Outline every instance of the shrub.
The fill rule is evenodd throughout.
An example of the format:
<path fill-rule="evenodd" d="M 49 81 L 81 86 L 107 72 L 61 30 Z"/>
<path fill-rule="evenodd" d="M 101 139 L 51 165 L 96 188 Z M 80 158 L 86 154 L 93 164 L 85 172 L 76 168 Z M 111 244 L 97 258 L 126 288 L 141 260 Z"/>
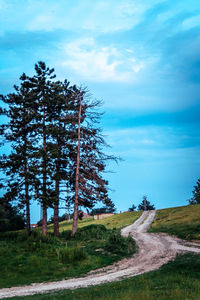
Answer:
<path fill-rule="evenodd" d="M 30 266 L 33 267 L 38 267 L 42 266 L 42 258 L 37 256 L 38 255 L 31 255 L 28 259 L 27 261 Z"/>
<path fill-rule="evenodd" d="M 136 244 L 132 238 L 130 237 L 122 237 L 119 230 L 113 230 L 108 239 L 105 246 L 105 250 L 118 255 L 129 255 L 135 252 L 136 250 Z"/>
<path fill-rule="evenodd" d="M 92 224 L 78 229 L 75 235 L 75 238 L 81 240 L 99 239 L 101 239 L 106 236 L 107 231 L 108 231 L 104 225 L 102 225 Z"/>
<path fill-rule="evenodd" d="M 65 239 L 66 240 L 70 240 L 72 238 L 71 233 L 72 235 L 72 231 L 70 230 L 65 230 L 67 231 L 62 231 L 59 235 L 59 237 Z"/>

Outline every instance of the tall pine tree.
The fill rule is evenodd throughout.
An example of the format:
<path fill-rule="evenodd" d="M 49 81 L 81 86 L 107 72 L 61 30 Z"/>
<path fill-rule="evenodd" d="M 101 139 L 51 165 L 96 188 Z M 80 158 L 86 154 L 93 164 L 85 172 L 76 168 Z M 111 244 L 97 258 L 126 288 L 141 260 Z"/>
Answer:
<path fill-rule="evenodd" d="M 6 95 L 8 96 L 1 96 L 1 100 L 7 104 L 8 108 L 6 114 L 9 119 L 9 122 L 1 127 L 1 132 L 5 140 L 11 147 L 11 153 L 8 155 L 3 155 L 1 158 L 1 167 L 5 173 L 7 180 L 6 189 L 7 191 L 4 198 L 9 202 L 14 201 L 20 201 L 20 206 L 25 206 L 26 214 L 26 223 L 27 233 L 30 234 L 30 188 L 32 185 L 34 176 L 32 156 L 33 152 L 33 140 L 31 124 L 34 116 L 34 111 L 32 105 L 32 97 L 30 88 L 23 83 L 24 78 L 22 75 L 21 80 L 21 87 L 14 86 L 16 92 Z"/>
<path fill-rule="evenodd" d="M 52 79 L 55 78 L 54 69 L 47 68 L 44 62 L 38 62 L 35 66 L 36 73 L 33 77 L 23 76 L 27 86 L 32 89 L 32 100 L 34 104 L 35 114 L 34 118 L 35 128 L 34 126 L 35 143 L 37 143 L 35 154 L 37 169 L 37 179 L 35 182 L 36 198 L 41 202 L 42 210 L 42 234 L 45 235 L 47 234 L 47 207 L 52 204 L 51 194 L 52 188 L 52 184 L 50 176 L 52 169 L 51 162 L 48 158 L 49 154 L 49 146 L 50 140 L 49 125 L 51 122 L 51 113 L 53 109 L 53 101 L 54 99 L 52 91 Z"/>

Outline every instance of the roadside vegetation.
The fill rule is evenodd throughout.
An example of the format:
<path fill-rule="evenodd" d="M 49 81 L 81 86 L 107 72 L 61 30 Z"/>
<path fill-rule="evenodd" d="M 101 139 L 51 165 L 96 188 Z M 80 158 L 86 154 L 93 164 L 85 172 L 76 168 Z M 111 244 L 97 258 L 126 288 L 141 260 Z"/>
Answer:
<path fill-rule="evenodd" d="M 20 299 L 25 299 L 30 300 L 34 299 L 45 300 L 49 299 L 54 300 L 80 300 L 84 299 L 91 300 L 118 300 L 122 299 L 131 300 L 153 300 L 157 299 L 162 300 L 196 300 L 200 299 L 200 255 L 194 254 L 186 254 L 184 255 L 179 255 L 176 259 L 161 267 L 159 270 L 150 272 L 142 275 L 117 282 L 105 284 L 98 286 L 75 290 L 67 290 L 58 292 L 51 294 L 37 295 L 24 297 L 20 297 Z"/>
<path fill-rule="evenodd" d="M 120 229 L 108 229 L 103 225 L 94 224 L 78 229 L 74 237 L 71 236 L 71 230 L 63 231 L 58 237 L 54 237 L 52 232 L 44 236 L 38 231 L 33 231 L 29 237 L 24 231 L 18 232 L 13 232 L 1 233 L 0 238 L 0 268 L 2 276 L 0 276 L 0 288 L 28 284 L 35 282 L 39 282 L 59 280 L 82 275 L 90 271 L 110 264 L 123 258 L 131 255 L 136 252 L 137 246 L 131 237 L 125 238 L 120 235 Z"/>
<path fill-rule="evenodd" d="M 165 232 L 169 234 L 174 235 L 180 238 L 188 240 L 200 240 L 200 203 L 195 205 L 191 205 L 179 207 L 170 208 L 159 210 L 157 211 L 156 216 L 148 232 Z"/>

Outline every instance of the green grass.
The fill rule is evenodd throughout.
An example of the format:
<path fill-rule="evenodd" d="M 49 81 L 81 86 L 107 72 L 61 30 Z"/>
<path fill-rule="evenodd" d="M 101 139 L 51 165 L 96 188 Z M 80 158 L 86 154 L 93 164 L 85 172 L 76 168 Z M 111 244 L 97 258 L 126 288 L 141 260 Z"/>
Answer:
<path fill-rule="evenodd" d="M 34 299 L 45 300 L 49 299 L 54 300 L 80 300 L 84 299 L 91 300 L 146 300 L 200 300 L 200 255 L 192 254 L 186 254 L 184 255 L 180 255 L 173 261 L 161 267 L 161 269 L 128 279 L 119 282 L 111 283 L 93 287 L 74 290 L 67 290 L 49 294 L 29 296 L 17 298 L 18 299 Z"/>
<path fill-rule="evenodd" d="M 120 228 L 127 226 L 133 223 L 136 219 L 140 217 L 142 213 L 141 211 L 137 212 L 126 212 L 119 214 L 114 215 L 110 217 L 105 218 L 101 220 L 95 220 L 92 218 L 88 218 L 78 222 L 78 227 L 81 228 L 85 226 L 95 224 L 99 224 L 104 225 L 107 229 Z M 60 232 L 67 230 L 71 230 L 72 228 L 72 221 L 68 222 L 69 221 L 62 221 L 64 222 L 60 222 Z M 52 231 L 53 229 L 53 225 L 49 225 L 48 227 L 49 231 Z"/>
<path fill-rule="evenodd" d="M 154 221 L 151 226 L 149 232 L 165 232 L 172 235 L 175 235 L 180 238 L 190 240 L 200 240 L 200 204 L 195 205 L 191 205 L 179 207 L 170 208 L 158 210 Z"/>
<path fill-rule="evenodd" d="M 82 275 L 90 271 L 110 264 L 122 258 L 130 255 L 136 252 L 136 244 L 132 239 L 121 237 L 119 230 L 108 230 L 102 225 L 96 225 L 94 224 L 78 229 L 75 239 L 71 237 L 71 231 L 63 231 L 58 239 L 49 234 L 44 238 L 40 233 L 36 231 L 28 238 L 24 232 L 11 232 L 0 235 L 0 268 L 1 272 L 0 281 L 0 288 L 28 284 L 36 282 L 59 280 Z"/>

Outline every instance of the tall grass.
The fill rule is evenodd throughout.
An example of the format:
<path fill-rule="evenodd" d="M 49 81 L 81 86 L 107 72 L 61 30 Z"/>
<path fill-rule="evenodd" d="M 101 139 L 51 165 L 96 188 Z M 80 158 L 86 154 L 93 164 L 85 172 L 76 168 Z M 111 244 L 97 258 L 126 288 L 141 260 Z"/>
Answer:
<path fill-rule="evenodd" d="M 82 246 L 68 247 L 67 246 L 63 248 L 58 248 L 57 247 L 56 252 L 58 259 L 58 261 L 65 264 L 66 263 L 78 263 L 83 260 L 87 258 L 87 253 L 84 248 L 80 247 Z"/>

